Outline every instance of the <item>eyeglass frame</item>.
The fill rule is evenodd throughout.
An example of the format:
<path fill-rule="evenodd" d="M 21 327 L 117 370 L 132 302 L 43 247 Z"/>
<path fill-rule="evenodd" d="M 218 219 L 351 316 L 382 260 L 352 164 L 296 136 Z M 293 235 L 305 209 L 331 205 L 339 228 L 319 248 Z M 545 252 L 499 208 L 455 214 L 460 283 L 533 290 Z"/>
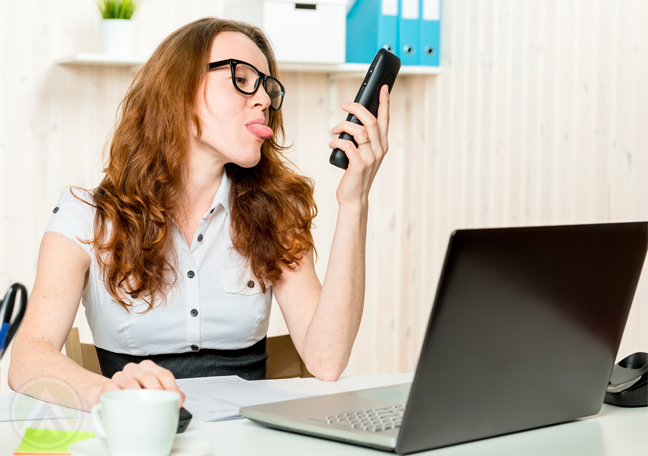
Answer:
<path fill-rule="evenodd" d="M 275 109 L 270 103 L 270 108 L 275 112 L 281 110 L 285 96 L 285 88 L 281 82 L 275 77 L 267 75 L 259 70 L 253 65 L 247 62 L 235 59 L 228 59 L 215 62 L 210 62 L 208 65 L 208 71 L 227 65 L 230 65 L 232 76 L 232 82 L 235 88 L 240 92 L 246 95 L 254 95 L 262 84 L 257 84 L 260 78 L 263 82 L 263 86 L 267 94 L 267 79 L 270 78 L 277 82 L 281 89 L 281 99 L 279 107 Z M 244 91 L 237 86 L 235 69 L 237 64 L 243 64 L 248 66 L 255 70 L 258 75 L 256 88 L 250 93 Z"/>

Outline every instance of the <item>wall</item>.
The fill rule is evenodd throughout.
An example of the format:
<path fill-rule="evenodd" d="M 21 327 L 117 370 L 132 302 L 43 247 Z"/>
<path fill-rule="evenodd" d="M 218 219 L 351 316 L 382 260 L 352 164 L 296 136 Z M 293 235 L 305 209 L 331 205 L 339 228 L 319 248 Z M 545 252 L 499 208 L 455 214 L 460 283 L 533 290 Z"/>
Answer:
<path fill-rule="evenodd" d="M 648 220 L 648 27 L 648 2 L 641 0 L 445 0 L 441 76 L 401 76 L 392 92 L 390 150 L 372 190 L 367 252 L 367 294 L 363 321 L 347 374 L 414 370 L 450 232 L 458 228 Z M 128 69 L 101 67 L 62 67 L 53 62 L 62 55 L 99 51 L 99 16 L 91 0 L 23 0 L 19 2 L 0 2 L 0 290 L 17 280 L 32 288 L 39 243 L 59 195 L 66 185 L 95 186 L 101 175 L 101 150 L 113 125 L 116 108 L 132 77 Z M 324 278 L 337 210 L 335 190 L 342 172 L 328 164 L 330 79 L 324 74 L 285 73 L 282 77 L 288 91 L 285 107 L 287 142 L 294 145 L 289 157 L 316 182 L 319 211 L 314 232 L 319 252 L 318 275 Z M 148 54 L 163 37 L 191 19 L 222 13 L 222 1 L 150 0 L 144 3 L 137 21 L 136 51 Z M 619 355 L 648 349 L 648 273 L 643 273 Z M 336 97 L 340 101 L 353 99 L 360 79 L 338 79 Z M 76 320 L 83 341 L 92 341 L 81 310 Z M 279 311 L 274 310 L 270 334 L 285 331 Z M 1 391 L 5 391 L 9 356 L 3 358 Z"/>

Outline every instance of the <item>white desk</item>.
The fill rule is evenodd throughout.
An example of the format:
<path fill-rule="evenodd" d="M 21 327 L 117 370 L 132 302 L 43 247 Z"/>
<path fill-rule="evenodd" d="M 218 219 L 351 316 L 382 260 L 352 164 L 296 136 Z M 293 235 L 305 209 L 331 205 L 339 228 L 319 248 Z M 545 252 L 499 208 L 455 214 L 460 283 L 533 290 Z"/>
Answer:
<path fill-rule="evenodd" d="M 431 454 L 435 456 L 492 455 L 504 456 L 508 455 L 595 456 L 619 456 L 648 455 L 648 408 L 626 409 L 604 405 L 600 413 L 596 416 L 565 424 L 455 446 L 418 454 Z M 192 421 L 185 435 L 193 435 L 211 441 L 214 447 L 211 455 L 314 455 L 385 455 L 389 453 L 327 440 L 269 429 L 242 419 L 230 421 L 210 423 Z M 267 380 L 261 382 L 271 386 L 295 392 L 318 394 L 326 394 L 412 381 L 412 374 L 390 374 L 341 378 L 338 382 L 327 383 L 312 379 Z M 0 423 L 0 455 L 11 455 L 23 437 L 10 422 Z M 84 419 L 79 430 L 94 431 L 94 427 L 90 419 Z M 33 421 L 29 426 L 38 428 L 38 421 Z"/>

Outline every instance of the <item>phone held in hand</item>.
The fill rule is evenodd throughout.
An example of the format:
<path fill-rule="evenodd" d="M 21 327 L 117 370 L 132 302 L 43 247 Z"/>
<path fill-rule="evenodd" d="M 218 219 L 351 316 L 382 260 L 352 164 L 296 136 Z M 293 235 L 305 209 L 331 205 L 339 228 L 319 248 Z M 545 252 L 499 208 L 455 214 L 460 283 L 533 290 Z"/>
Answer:
<path fill-rule="evenodd" d="M 401 66 L 401 61 L 397 56 L 385 49 L 380 49 L 376 54 L 364 78 L 361 86 L 356 96 L 354 101 L 360 104 L 366 108 L 376 117 L 379 105 L 379 96 L 381 87 L 386 84 L 391 92 L 393 86 Z M 343 169 L 347 169 L 349 161 L 345 153 L 340 149 L 334 149 L 330 157 L 330 163 L 333 165 Z M 358 146 L 352 136 L 344 131 L 338 138 L 352 141 L 355 146 Z M 355 115 L 349 114 L 346 120 L 356 124 L 363 125 Z"/>

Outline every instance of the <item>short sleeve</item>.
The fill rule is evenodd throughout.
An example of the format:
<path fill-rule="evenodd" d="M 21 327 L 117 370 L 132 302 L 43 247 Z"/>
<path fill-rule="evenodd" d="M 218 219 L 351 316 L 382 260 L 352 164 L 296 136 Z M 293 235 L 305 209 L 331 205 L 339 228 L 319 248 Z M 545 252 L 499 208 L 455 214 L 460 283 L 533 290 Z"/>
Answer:
<path fill-rule="evenodd" d="M 91 240 L 94 236 L 94 220 L 95 208 L 89 204 L 93 204 L 92 196 L 88 192 L 77 189 L 68 189 L 62 193 L 56 206 L 53 210 L 51 219 L 45 231 L 56 232 L 62 234 L 71 239 L 87 252 L 93 258 L 93 249 L 91 245 L 80 241 L 83 240 Z"/>

